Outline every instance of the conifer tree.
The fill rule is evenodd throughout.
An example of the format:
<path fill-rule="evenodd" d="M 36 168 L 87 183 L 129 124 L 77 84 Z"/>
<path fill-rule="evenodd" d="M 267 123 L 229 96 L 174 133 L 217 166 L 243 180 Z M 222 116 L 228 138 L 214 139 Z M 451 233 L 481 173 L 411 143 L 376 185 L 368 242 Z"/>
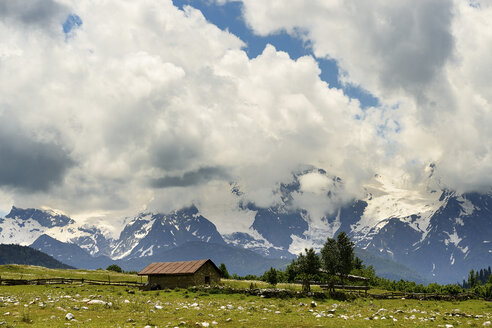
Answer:
<path fill-rule="evenodd" d="M 272 285 L 275 286 L 278 282 L 278 273 L 276 269 L 272 267 L 266 273 L 266 281 Z"/>
<path fill-rule="evenodd" d="M 345 232 L 341 232 L 337 238 L 337 243 L 340 255 L 340 266 L 339 270 L 341 275 L 345 276 L 349 274 L 353 267 L 354 261 L 354 244 Z"/>
<path fill-rule="evenodd" d="M 321 262 L 318 256 L 315 252 L 313 248 L 307 249 L 306 247 L 305 252 L 306 254 L 304 255 L 301 253 L 298 258 L 297 263 L 298 261 L 298 268 L 303 280 L 303 289 L 306 291 L 310 291 L 310 285 L 309 280 L 314 278 L 318 276 L 321 266 Z"/>
<path fill-rule="evenodd" d="M 221 270 L 222 277 L 226 279 L 230 279 L 230 274 L 229 274 L 227 269 L 224 263 L 221 263 L 219 267 L 220 272 Z"/>
<path fill-rule="evenodd" d="M 475 287 L 476 283 L 476 277 L 475 272 L 472 268 L 471 270 L 468 277 L 468 284 L 470 288 L 471 288 Z"/>
<path fill-rule="evenodd" d="M 332 275 L 336 275 L 340 270 L 340 252 L 336 240 L 332 238 L 328 238 L 321 250 L 321 256 L 323 268 L 328 274 Z"/>

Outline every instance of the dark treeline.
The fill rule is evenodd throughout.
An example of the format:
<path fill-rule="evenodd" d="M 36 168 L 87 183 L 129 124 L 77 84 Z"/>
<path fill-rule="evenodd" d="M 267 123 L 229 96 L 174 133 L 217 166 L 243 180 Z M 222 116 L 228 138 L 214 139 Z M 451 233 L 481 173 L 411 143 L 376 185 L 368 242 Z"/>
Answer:
<path fill-rule="evenodd" d="M 469 280 L 463 280 L 462 286 L 467 289 L 472 288 L 478 285 L 484 285 L 488 283 L 492 283 L 492 278 L 491 269 L 490 265 L 488 268 L 484 268 L 476 271 L 472 269 L 469 274 L 468 279 Z"/>

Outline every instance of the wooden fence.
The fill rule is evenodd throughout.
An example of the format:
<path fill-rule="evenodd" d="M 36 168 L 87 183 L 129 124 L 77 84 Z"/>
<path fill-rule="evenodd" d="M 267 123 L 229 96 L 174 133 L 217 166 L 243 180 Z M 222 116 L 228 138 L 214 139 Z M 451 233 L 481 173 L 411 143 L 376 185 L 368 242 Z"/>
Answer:
<path fill-rule="evenodd" d="M 431 293 L 415 293 L 409 292 L 391 291 L 377 294 L 367 292 L 372 287 L 365 285 L 332 285 L 319 281 L 309 281 L 310 285 L 318 285 L 325 291 L 332 291 L 337 290 L 346 293 L 355 293 L 360 296 L 370 297 L 376 299 L 406 299 L 429 300 L 437 300 L 458 301 L 472 299 L 482 299 L 486 301 L 491 301 L 491 299 L 484 298 L 479 295 L 470 292 L 455 294 Z M 302 281 L 298 282 L 302 284 Z"/>
<path fill-rule="evenodd" d="M 144 285 L 144 283 L 134 282 L 136 281 L 111 281 L 110 279 L 106 280 L 80 279 L 64 278 L 48 278 L 44 279 L 30 279 L 32 280 L 24 279 L 0 279 L 0 285 L 10 286 L 19 285 L 47 285 L 70 284 L 77 284 L 100 285 L 122 286 L 135 287 L 140 287 Z"/>

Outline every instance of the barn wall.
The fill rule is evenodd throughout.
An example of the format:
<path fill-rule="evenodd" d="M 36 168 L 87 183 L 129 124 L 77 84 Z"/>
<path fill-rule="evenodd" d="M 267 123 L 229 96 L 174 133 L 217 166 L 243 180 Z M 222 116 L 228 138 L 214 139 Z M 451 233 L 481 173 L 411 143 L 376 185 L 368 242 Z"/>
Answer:
<path fill-rule="evenodd" d="M 220 274 L 210 262 L 206 262 L 194 275 L 195 286 L 196 285 L 201 285 L 205 284 L 205 277 L 208 276 L 210 277 L 210 285 L 218 284 L 220 281 Z"/>
<path fill-rule="evenodd" d="M 156 285 L 160 286 L 161 289 L 168 288 L 175 288 L 177 287 L 184 288 L 192 286 L 204 285 L 206 280 L 205 279 L 206 276 L 210 277 L 210 285 L 218 284 L 220 281 L 220 274 L 211 263 L 207 262 L 198 270 L 194 274 L 180 275 L 149 275 L 148 277 L 149 287 Z"/>
<path fill-rule="evenodd" d="M 149 286 L 158 285 L 161 289 L 168 288 L 174 288 L 179 287 L 183 288 L 195 285 L 195 281 L 193 275 L 149 275 Z"/>

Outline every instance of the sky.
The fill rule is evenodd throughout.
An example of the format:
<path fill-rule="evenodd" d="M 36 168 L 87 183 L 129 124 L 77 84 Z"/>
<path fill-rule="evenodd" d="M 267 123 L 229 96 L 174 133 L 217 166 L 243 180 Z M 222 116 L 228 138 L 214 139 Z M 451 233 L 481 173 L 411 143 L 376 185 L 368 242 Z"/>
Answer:
<path fill-rule="evenodd" d="M 426 189 L 431 174 L 442 188 L 464 192 L 491 192 L 492 180 L 492 90 L 490 84 L 492 76 L 492 6 L 486 1 L 456 0 L 349 1 L 331 0 L 290 0 L 288 6 L 282 1 L 244 0 L 147 0 L 127 2 L 112 0 L 0 0 L 0 214 L 8 212 L 11 206 L 57 208 L 76 218 L 103 218 L 109 222 L 144 211 L 168 211 L 195 204 L 225 230 L 245 230 L 251 223 L 251 214 L 240 210 L 240 203 L 251 202 L 263 208 L 280 204 L 279 185 L 292 182 L 293 175 L 313 168 L 326 170 L 326 175 L 312 174 L 303 178 L 296 205 L 305 207 L 320 216 L 355 198 L 364 197 L 364 187 L 377 173 L 408 189 Z M 340 177 L 344 183 L 333 200 L 325 197 L 333 186 L 329 177 Z"/>

